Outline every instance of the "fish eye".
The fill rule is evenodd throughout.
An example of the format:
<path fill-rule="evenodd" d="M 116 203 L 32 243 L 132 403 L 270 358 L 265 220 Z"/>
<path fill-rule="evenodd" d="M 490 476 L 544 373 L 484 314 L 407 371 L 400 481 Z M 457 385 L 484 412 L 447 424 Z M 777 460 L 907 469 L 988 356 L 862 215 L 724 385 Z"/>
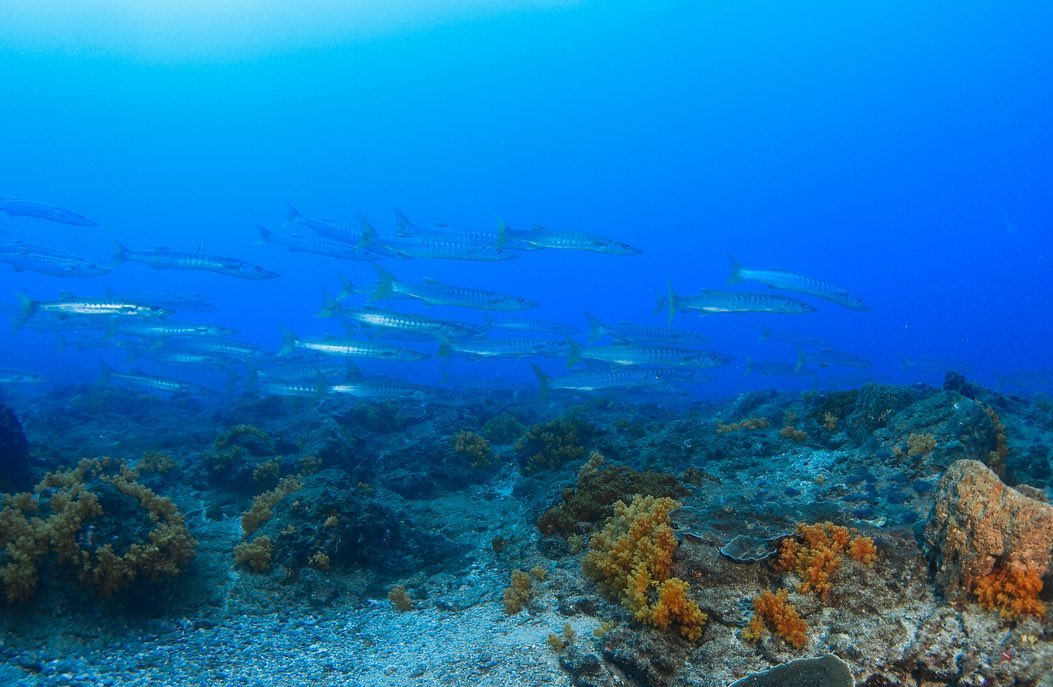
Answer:
<path fill-rule="evenodd" d="M 259 266 L 255 266 L 254 269 L 258 272 L 262 272 L 263 270 L 263 268 Z"/>

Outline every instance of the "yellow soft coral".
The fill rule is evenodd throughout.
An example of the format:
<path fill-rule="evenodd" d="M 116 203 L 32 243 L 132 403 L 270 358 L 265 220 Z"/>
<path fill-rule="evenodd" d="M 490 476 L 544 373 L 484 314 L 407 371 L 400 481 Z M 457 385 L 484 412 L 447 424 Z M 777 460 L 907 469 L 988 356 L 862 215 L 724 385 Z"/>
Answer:
<path fill-rule="evenodd" d="M 640 621 L 663 630 L 674 626 L 684 638 L 694 640 L 700 637 L 707 617 L 694 601 L 687 598 L 688 584 L 682 580 L 669 576 L 677 541 L 670 524 L 669 513 L 681 505 L 673 499 L 636 495 L 628 505 L 621 501 L 615 503 L 615 513 L 590 542 L 590 550 L 583 564 L 584 572 L 599 583 L 601 591 L 619 600 Z"/>
<path fill-rule="evenodd" d="M 783 588 L 777 592 L 765 591 L 753 599 L 755 613 L 743 633 L 743 637 L 750 641 L 758 641 L 762 636 L 766 627 L 799 651 L 808 644 L 807 625 L 795 608 L 788 600 L 788 592 Z"/>
<path fill-rule="evenodd" d="M 853 530 L 827 522 L 811 524 L 798 523 L 795 537 L 783 540 L 775 565 L 776 570 L 796 573 L 802 578 L 797 592 L 817 594 L 826 604 L 833 586 L 831 577 L 840 567 L 845 554 L 866 565 L 872 564 L 877 558 L 876 546 L 871 538 L 853 534 Z"/>

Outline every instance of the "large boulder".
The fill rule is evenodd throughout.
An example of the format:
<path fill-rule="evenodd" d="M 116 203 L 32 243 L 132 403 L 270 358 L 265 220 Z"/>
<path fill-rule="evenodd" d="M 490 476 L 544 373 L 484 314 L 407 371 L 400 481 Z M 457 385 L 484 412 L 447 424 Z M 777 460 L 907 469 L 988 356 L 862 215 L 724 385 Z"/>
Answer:
<path fill-rule="evenodd" d="M 976 580 L 992 573 L 996 567 L 1031 570 L 1043 575 L 1049 568 L 1053 546 L 1053 506 L 1005 485 L 994 472 L 982 463 L 974 460 L 958 460 L 951 465 L 942 477 L 932 515 L 925 531 L 926 538 L 935 558 L 936 580 L 948 602 L 965 601 Z"/>

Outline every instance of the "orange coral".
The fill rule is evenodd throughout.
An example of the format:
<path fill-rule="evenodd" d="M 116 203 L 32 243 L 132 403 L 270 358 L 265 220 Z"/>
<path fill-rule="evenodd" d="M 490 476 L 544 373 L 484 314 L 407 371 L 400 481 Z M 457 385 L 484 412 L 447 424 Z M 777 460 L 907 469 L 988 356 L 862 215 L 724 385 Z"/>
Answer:
<path fill-rule="evenodd" d="M 669 497 L 660 498 L 636 495 L 628 506 L 621 500 L 614 505 L 615 513 L 590 541 L 590 550 L 583 564 L 584 572 L 598 581 L 601 591 L 619 600 L 640 621 L 661 629 L 675 626 L 683 637 L 694 640 L 701 636 L 706 617 L 696 603 L 687 598 L 688 584 L 682 580 L 669 577 L 673 556 L 678 543 L 670 524 L 669 513 L 681 505 Z"/>
<path fill-rule="evenodd" d="M 755 613 L 743 633 L 744 638 L 750 641 L 758 641 L 766 628 L 798 650 L 803 649 L 808 643 L 807 631 L 808 627 L 795 608 L 788 600 L 788 593 L 784 588 L 775 593 L 765 591 L 753 599 Z"/>
<path fill-rule="evenodd" d="M 649 610 L 647 623 L 664 631 L 675 625 L 683 637 L 696 642 L 701 636 L 707 617 L 695 602 L 687 598 L 688 584 L 679 578 L 671 578 L 661 583 L 657 592 L 657 601 Z"/>
<path fill-rule="evenodd" d="M 775 569 L 786 572 L 795 572 L 803 579 L 798 588 L 799 593 L 816 593 L 826 604 L 833 586 L 830 578 L 840 567 L 845 553 L 858 562 L 869 565 L 877 560 L 877 548 L 871 538 L 853 534 L 850 529 L 827 522 L 812 524 L 797 523 L 796 538 L 788 538 L 783 541 L 775 565 Z"/>
<path fill-rule="evenodd" d="M 1012 565 L 998 568 L 977 579 L 973 590 L 982 606 L 991 610 L 998 610 L 1005 619 L 1014 619 L 1021 615 L 1043 616 L 1046 610 L 1045 605 L 1037 598 L 1043 587 L 1042 577 L 1039 571 L 1020 565 Z"/>

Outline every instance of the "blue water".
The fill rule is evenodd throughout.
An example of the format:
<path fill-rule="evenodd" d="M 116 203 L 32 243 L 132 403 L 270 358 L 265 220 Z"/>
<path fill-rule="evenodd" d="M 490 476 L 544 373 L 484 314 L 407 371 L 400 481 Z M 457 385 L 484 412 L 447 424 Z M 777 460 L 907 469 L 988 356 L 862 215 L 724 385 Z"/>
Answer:
<path fill-rule="evenodd" d="M 211 294 L 220 311 L 179 317 L 235 326 L 238 338 L 277 351 L 283 325 L 303 337 L 342 332 L 336 323 L 315 318 L 323 293 L 336 294 L 341 273 L 363 287 L 375 281 L 370 267 L 258 244 L 255 223 L 280 227 L 289 201 L 307 215 L 353 224 L 356 210 L 390 236 L 395 205 L 420 224 L 495 227 L 498 215 L 515 228 L 536 224 L 612 236 L 643 249 L 638 257 L 544 250 L 499 263 L 387 259 L 381 264 L 408 282 L 424 277 L 533 297 L 543 306 L 522 316 L 572 323 L 584 329 L 586 309 L 606 321 L 666 324 L 653 308 L 669 280 L 682 295 L 725 286 L 729 251 L 749 267 L 779 267 L 826 280 L 851 291 L 872 308 L 864 313 L 807 297 L 819 310 L 809 315 L 677 315 L 674 325 L 710 334 L 713 348 L 735 358 L 696 394 L 722 398 L 753 387 L 811 388 L 811 378 L 744 376 L 747 357 L 793 363 L 794 347 L 756 340 L 766 326 L 829 338 L 835 348 L 872 359 L 865 380 L 938 383 L 950 365 L 993 387 L 1009 374 L 1037 372 L 1023 390 L 1048 390 L 1053 358 L 1048 344 L 1053 214 L 1053 46 L 1047 35 L 1053 8 L 1039 3 L 811 3 L 805 8 L 777 3 L 549 2 L 531 10 L 470 6 L 428 11 L 403 3 L 392 16 L 316 5 L 293 17 L 264 2 L 253 14 L 237 3 L 210 13 L 193 3 L 178 10 L 161 3 L 152 12 L 115 2 L 86 22 L 70 5 L 47 13 L 21 1 L 0 12 L 0 58 L 3 80 L 0 192 L 69 208 L 101 222 L 92 229 L 0 215 L 4 236 L 108 261 L 118 240 L 136 251 L 159 246 L 239 257 L 282 273 L 279 279 L 255 282 L 210 273 L 163 271 L 128 262 L 106 277 L 67 279 L 0 268 L 0 295 L 14 307 L 16 291 L 44 301 L 67 291 L 86 297 L 130 286 Z M 35 371 L 59 383 L 95 381 L 100 357 L 122 370 L 141 366 L 166 376 L 202 378 L 200 372 L 129 363 L 121 351 L 56 351 L 55 336 L 26 329 L 0 338 L 0 367 Z M 497 379 L 537 387 L 527 361 L 453 361 L 450 378 L 463 385 Z M 362 365 L 416 382 L 443 383 L 443 364 Z M 390 301 L 390 308 L 481 322 L 481 313 Z M 554 376 L 566 372 L 562 360 L 541 361 Z M 822 369 L 819 377 L 837 386 L 839 369 Z"/>

